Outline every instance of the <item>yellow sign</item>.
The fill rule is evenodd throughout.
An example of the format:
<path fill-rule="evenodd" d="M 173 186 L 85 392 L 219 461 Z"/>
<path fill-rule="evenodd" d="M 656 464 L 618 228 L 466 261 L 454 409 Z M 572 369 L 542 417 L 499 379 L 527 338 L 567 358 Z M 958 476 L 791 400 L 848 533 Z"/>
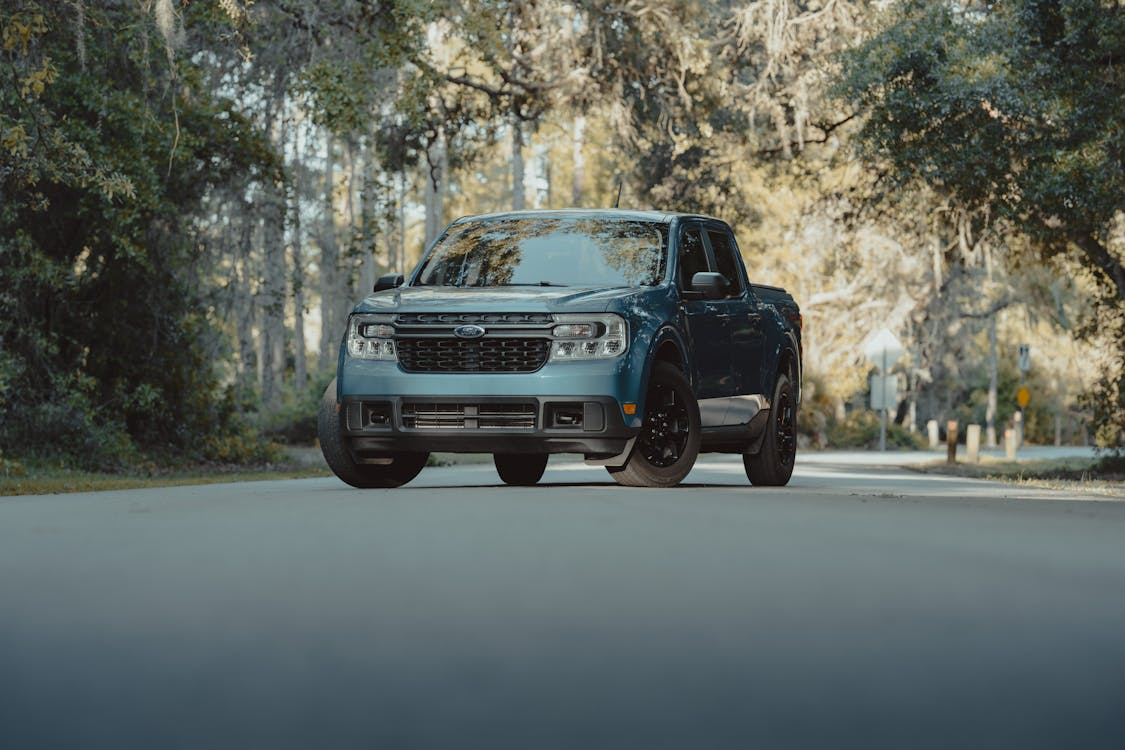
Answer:
<path fill-rule="evenodd" d="M 1017 401 L 1021 409 L 1026 407 L 1028 405 L 1030 398 L 1030 390 L 1025 386 L 1021 386 L 1017 393 Z"/>

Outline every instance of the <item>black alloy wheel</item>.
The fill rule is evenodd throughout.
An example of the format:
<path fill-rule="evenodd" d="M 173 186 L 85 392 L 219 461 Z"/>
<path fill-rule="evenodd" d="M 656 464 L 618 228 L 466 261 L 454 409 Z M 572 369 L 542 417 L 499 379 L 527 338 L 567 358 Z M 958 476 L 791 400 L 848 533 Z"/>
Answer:
<path fill-rule="evenodd" d="M 698 405 L 690 385 L 681 371 L 669 363 L 657 362 L 654 367 L 646 397 L 644 418 L 631 453 L 623 466 L 606 468 L 614 479 L 621 485 L 651 487 L 671 487 L 677 485 L 690 471 L 694 464 L 700 448 L 701 426 Z"/>
<path fill-rule="evenodd" d="M 652 467 L 665 468 L 676 463 L 685 453 L 690 433 L 690 418 L 687 408 L 670 383 L 659 381 L 653 384 L 648 396 L 649 402 L 641 432 L 638 438 L 637 448 Z"/>
<path fill-rule="evenodd" d="M 786 388 L 780 393 L 779 400 L 774 407 L 776 415 L 774 419 L 777 438 L 776 442 L 777 458 L 779 466 L 791 472 L 795 460 L 796 450 L 796 409 L 791 388 Z"/>
<path fill-rule="evenodd" d="M 748 478 L 752 484 L 762 486 L 785 486 L 790 479 L 794 468 L 797 446 L 797 431 L 796 426 L 797 408 L 796 397 L 790 373 L 782 372 L 778 377 L 771 406 L 769 422 L 759 452 L 755 455 L 743 455 L 744 467 Z"/>

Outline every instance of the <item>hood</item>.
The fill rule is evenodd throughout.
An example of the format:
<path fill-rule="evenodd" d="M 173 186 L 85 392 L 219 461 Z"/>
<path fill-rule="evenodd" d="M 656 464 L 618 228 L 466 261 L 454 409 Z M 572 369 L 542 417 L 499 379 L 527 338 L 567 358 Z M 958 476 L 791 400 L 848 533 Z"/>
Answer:
<path fill-rule="evenodd" d="M 356 312 L 384 313 L 457 312 L 576 312 L 581 313 L 604 312 L 614 303 L 635 295 L 642 295 L 656 288 L 639 290 L 635 287 L 604 288 L 516 287 L 507 288 L 485 287 L 402 287 L 369 295 L 355 308 Z"/>

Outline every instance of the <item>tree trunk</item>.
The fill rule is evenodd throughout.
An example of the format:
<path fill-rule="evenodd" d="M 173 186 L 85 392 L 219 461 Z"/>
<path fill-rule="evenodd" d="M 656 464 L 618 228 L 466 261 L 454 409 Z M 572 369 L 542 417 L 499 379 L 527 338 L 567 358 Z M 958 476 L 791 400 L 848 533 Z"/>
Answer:
<path fill-rule="evenodd" d="M 523 142 L 522 123 L 517 116 L 512 116 L 512 140 L 511 144 L 512 154 L 512 210 L 521 210 L 525 208 L 525 167 L 523 155 Z"/>
<path fill-rule="evenodd" d="M 282 375 L 284 367 L 286 282 L 285 277 L 286 265 L 284 235 L 285 205 L 284 195 L 277 195 L 282 186 L 270 185 L 263 190 L 263 281 L 261 313 L 263 363 L 262 395 L 263 405 L 268 409 L 276 408 L 280 404 Z"/>
<path fill-rule="evenodd" d="M 335 202 L 334 193 L 335 182 L 334 163 L 335 140 L 329 131 L 326 136 L 325 182 L 321 236 L 320 288 L 321 298 L 321 331 L 318 361 L 320 369 L 326 369 L 336 361 L 343 332 L 337 311 L 340 304 L 338 297 L 339 251 L 336 234 Z"/>
<path fill-rule="evenodd" d="M 358 297 L 371 293 L 378 271 L 377 254 L 377 183 L 375 177 L 375 161 L 372 157 L 370 147 L 364 153 L 362 168 L 362 178 L 360 219 L 362 228 L 361 257 L 357 282 Z"/>
<path fill-rule="evenodd" d="M 238 248 L 238 256 L 235 261 L 235 292 L 234 307 L 237 331 L 239 356 L 236 394 L 239 405 L 245 402 L 248 392 L 257 380 L 257 356 L 254 332 L 254 294 L 255 290 L 254 275 L 251 271 L 252 232 L 253 226 L 252 211 L 249 205 L 243 204 L 241 214 L 241 229 Z"/>
<path fill-rule="evenodd" d="M 448 164 L 444 131 L 439 131 L 437 139 L 427 151 L 427 178 L 424 191 L 425 217 L 425 234 L 424 243 L 427 249 L 437 237 L 443 227 L 444 194 Z"/>
<path fill-rule="evenodd" d="M 986 413 L 986 447 L 997 447 L 997 435 L 995 422 L 996 418 L 998 399 L 998 364 L 997 341 L 997 313 L 993 312 L 988 318 L 989 358 L 988 356 L 989 381 L 988 399 Z"/>
<path fill-rule="evenodd" d="M 302 167 L 300 134 L 298 129 L 294 136 L 294 162 L 297 181 L 290 210 L 292 230 L 291 261 L 291 282 L 293 306 L 294 346 L 294 377 L 296 393 L 300 395 L 307 383 L 307 347 L 304 328 L 305 322 L 305 279 L 304 252 L 300 205 L 301 198 L 306 194 L 307 182 L 304 176 L 308 171 Z"/>
<path fill-rule="evenodd" d="M 936 237 L 931 241 L 932 249 L 933 279 L 934 281 L 934 296 L 937 297 L 941 295 L 943 282 L 942 271 L 943 262 L 942 251 L 942 244 L 940 239 Z"/>
<path fill-rule="evenodd" d="M 262 404 L 266 410 L 277 409 L 281 400 L 281 385 L 284 367 L 285 335 L 286 269 L 285 246 L 286 188 L 283 176 L 277 175 L 264 183 L 261 194 L 263 265 L 263 282 L 261 312 L 262 354 Z M 270 130 L 271 139 L 283 154 L 287 135 L 282 100 L 278 105 L 269 107 L 267 111 L 272 123 Z"/>
<path fill-rule="evenodd" d="M 1092 234 L 1085 234 L 1076 238 L 1075 243 L 1082 251 L 1088 260 L 1088 264 L 1100 270 L 1104 279 L 1112 287 L 1118 307 L 1125 306 L 1125 266 Z"/>
<path fill-rule="evenodd" d="M 405 273 L 406 227 L 405 207 L 407 195 L 406 172 L 400 172 L 398 176 L 397 224 L 398 228 L 397 243 L 397 250 L 394 258 L 388 270 L 393 273 Z"/>
<path fill-rule="evenodd" d="M 581 207 L 582 202 L 583 186 L 585 179 L 585 170 L 584 153 L 586 120 L 584 116 L 579 116 L 574 119 L 572 155 L 573 172 L 572 183 L 572 199 L 571 203 L 573 207 Z"/>

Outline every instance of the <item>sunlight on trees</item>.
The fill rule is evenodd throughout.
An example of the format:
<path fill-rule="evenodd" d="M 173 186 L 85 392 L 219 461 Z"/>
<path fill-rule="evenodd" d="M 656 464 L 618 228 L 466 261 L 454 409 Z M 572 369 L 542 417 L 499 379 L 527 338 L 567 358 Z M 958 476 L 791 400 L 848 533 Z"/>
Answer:
<path fill-rule="evenodd" d="M 952 417 L 1002 429 L 1015 407 L 1015 347 L 1030 342 L 1035 354 L 1027 432 L 1034 440 L 1120 444 L 1125 417 L 1125 243 L 1121 45 L 1125 28 L 1119 4 L 1105 0 L 975 3 L 857 0 L 744 0 L 732 3 L 455 0 L 353 3 L 348 0 L 106 4 L 67 0 L 15 0 L 0 17 L 0 451 L 63 456 L 97 468 L 171 455 L 239 460 L 261 457 L 252 430 L 293 439 L 313 434 L 308 419 L 330 375 L 347 311 L 381 273 L 408 272 L 443 225 L 460 215 L 518 208 L 609 207 L 620 189 L 622 207 L 708 212 L 733 224 L 752 279 L 791 290 L 804 308 L 807 392 L 803 425 L 813 441 L 864 404 L 868 385 L 861 345 L 877 328 L 891 327 L 907 345 L 898 422 L 907 429 Z"/>

